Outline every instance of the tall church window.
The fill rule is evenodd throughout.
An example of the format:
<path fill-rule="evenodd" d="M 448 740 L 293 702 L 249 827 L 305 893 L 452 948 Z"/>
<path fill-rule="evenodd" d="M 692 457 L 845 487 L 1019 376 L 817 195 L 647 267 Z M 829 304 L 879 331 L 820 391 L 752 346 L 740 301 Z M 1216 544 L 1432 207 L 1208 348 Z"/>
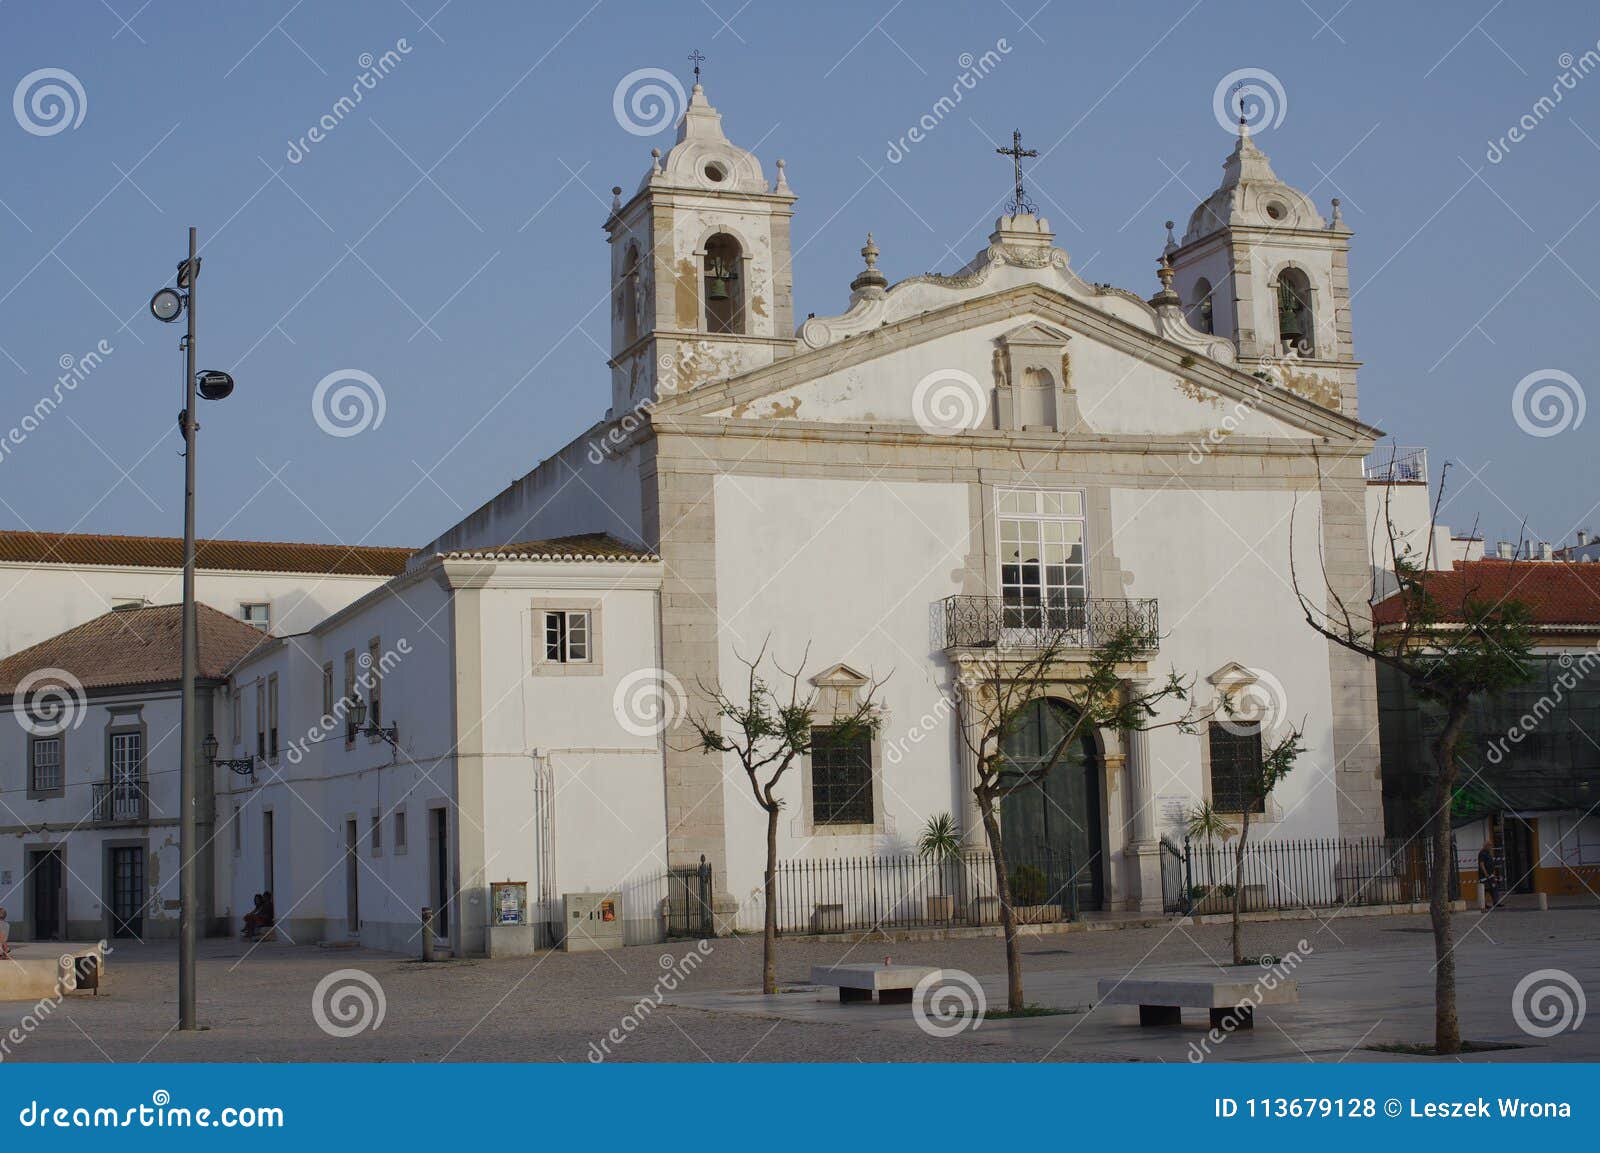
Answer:
<path fill-rule="evenodd" d="M 1190 312 L 1190 324 L 1200 331 L 1210 334 L 1214 333 L 1213 301 L 1212 299 L 1213 291 L 1211 283 L 1208 279 L 1200 278 L 1194 286 L 1194 297 Z"/>
<path fill-rule="evenodd" d="M 872 739 L 869 733 L 847 733 L 831 727 L 818 726 L 813 730 L 811 755 L 812 781 L 812 811 L 814 824 L 872 824 L 874 820 L 872 765 Z"/>
<path fill-rule="evenodd" d="M 636 244 L 630 243 L 625 254 L 622 273 L 620 306 L 622 314 L 623 347 L 631 346 L 639 337 L 639 252 Z"/>
<path fill-rule="evenodd" d="M 1000 573 L 1004 627 L 1014 629 L 1082 629 L 1087 594 L 1082 493 L 1071 491 L 1001 490 L 998 496 Z"/>
<path fill-rule="evenodd" d="M 726 233 L 719 233 L 707 240 L 704 267 L 705 328 L 707 332 L 741 334 L 746 331 L 743 287 L 742 250 L 737 240 Z"/>
<path fill-rule="evenodd" d="M 1208 728 L 1210 763 L 1211 800 L 1217 811 L 1225 813 L 1241 813 L 1248 807 L 1255 813 L 1265 813 L 1264 799 L 1255 794 L 1254 782 L 1259 779 L 1263 755 L 1260 726 L 1235 721 L 1227 724 L 1212 722 Z"/>
<path fill-rule="evenodd" d="M 1311 355 L 1315 352 L 1311 288 L 1308 277 L 1301 269 L 1288 268 L 1281 273 L 1278 280 L 1279 337 L 1284 351 L 1293 349 L 1303 355 Z"/>

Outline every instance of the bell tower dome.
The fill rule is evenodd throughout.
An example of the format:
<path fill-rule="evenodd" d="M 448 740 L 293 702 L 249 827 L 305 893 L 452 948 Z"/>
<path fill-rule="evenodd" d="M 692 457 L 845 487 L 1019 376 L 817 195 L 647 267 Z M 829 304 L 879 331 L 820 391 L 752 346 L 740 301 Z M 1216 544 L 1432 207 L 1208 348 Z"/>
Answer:
<path fill-rule="evenodd" d="M 1351 332 L 1348 266 L 1350 230 L 1346 229 L 1335 198 L 1331 220 L 1323 220 L 1310 197 L 1279 179 L 1242 121 L 1234 149 L 1224 162 L 1222 184 L 1193 211 L 1181 241 L 1170 237 L 1164 255 L 1174 271 L 1174 287 L 1191 325 L 1234 342 L 1241 369 L 1268 373 L 1276 383 L 1353 417 L 1357 411 L 1356 369 Z"/>
<path fill-rule="evenodd" d="M 650 168 L 631 198 L 623 202 L 620 188 L 614 190 L 613 210 L 606 223 L 612 263 L 612 403 L 614 412 L 740 373 L 794 354 L 790 221 L 795 197 L 789 189 L 782 159 L 776 162 L 776 181 L 770 185 L 756 155 L 731 143 L 722 132 L 721 117 L 697 82 L 677 128 L 677 143 L 664 155 L 653 149 Z"/>

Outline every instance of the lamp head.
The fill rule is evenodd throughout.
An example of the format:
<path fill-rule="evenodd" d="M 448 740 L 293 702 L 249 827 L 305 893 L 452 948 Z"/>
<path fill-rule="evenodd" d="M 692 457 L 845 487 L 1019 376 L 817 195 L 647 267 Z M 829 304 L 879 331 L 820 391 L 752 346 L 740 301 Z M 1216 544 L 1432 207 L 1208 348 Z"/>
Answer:
<path fill-rule="evenodd" d="M 200 395 L 206 400 L 221 400 L 229 396 L 234 389 L 234 381 L 230 374 L 219 370 L 204 370 L 197 375 L 197 387 Z"/>
<path fill-rule="evenodd" d="M 162 322 L 169 323 L 177 319 L 181 314 L 185 305 L 185 297 L 174 288 L 164 288 L 157 291 L 151 298 L 149 307 L 153 316 Z"/>

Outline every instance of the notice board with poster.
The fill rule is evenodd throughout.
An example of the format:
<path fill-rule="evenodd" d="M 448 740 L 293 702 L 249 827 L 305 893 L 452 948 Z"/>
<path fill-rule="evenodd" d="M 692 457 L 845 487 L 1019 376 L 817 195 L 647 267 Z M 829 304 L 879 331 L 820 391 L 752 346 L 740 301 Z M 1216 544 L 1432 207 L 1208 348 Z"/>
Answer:
<path fill-rule="evenodd" d="M 509 881 L 491 882 L 490 924 L 498 926 L 522 925 L 527 923 L 527 881 Z"/>

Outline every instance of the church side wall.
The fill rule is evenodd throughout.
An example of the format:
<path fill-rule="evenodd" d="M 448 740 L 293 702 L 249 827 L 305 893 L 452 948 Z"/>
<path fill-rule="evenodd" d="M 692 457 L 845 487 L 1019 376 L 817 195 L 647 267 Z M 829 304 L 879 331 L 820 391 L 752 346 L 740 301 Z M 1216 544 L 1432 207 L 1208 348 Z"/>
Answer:
<path fill-rule="evenodd" d="M 640 450 L 623 431 L 644 422 L 644 414 L 624 414 L 619 424 L 599 423 L 421 549 L 422 555 L 459 550 L 491 549 L 511 543 L 586 533 L 605 532 L 630 543 L 646 543 L 640 476 Z"/>

